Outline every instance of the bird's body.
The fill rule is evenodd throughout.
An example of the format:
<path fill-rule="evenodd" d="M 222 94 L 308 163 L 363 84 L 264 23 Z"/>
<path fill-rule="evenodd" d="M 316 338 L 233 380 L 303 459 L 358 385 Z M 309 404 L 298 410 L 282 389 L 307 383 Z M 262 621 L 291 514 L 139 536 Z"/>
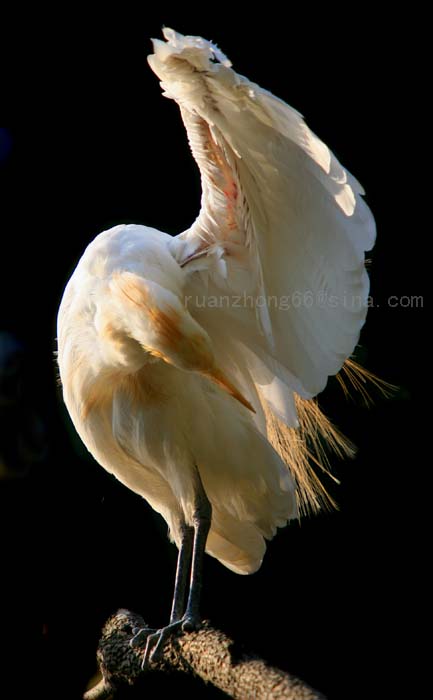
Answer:
<path fill-rule="evenodd" d="M 187 528 L 212 517 L 206 550 L 239 574 L 255 571 L 262 561 L 266 539 L 308 505 L 318 507 L 325 493 L 308 462 L 321 436 L 339 450 L 347 448 L 312 399 L 325 387 L 329 375 L 336 374 L 353 351 L 365 319 L 368 284 L 363 253 L 374 245 L 375 222 L 362 197 L 362 188 L 307 126 L 295 110 L 233 71 L 223 53 L 200 37 L 185 37 L 164 29 L 166 43 L 157 41 L 149 64 L 161 79 L 165 94 L 178 102 L 195 159 L 201 170 L 203 194 L 200 215 L 192 227 L 176 238 L 143 226 L 121 225 L 99 235 L 87 248 L 65 291 L 59 315 L 59 365 L 66 404 L 80 436 L 99 463 L 145 499 L 166 519 L 175 542 L 182 548 Z M 206 496 L 210 504 L 207 510 L 199 505 Z"/>
<path fill-rule="evenodd" d="M 205 489 L 213 507 L 213 522 L 207 549 L 239 573 L 253 571 L 260 565 L 264 551 L 263 535 L 271 538 L 278 526 L 297 514 L 293 482 L 284 463 L 255 425 L 252 413 L 201 373 L 180 368 L 183 363 L 203 364 L 203 371 L 207 370 L 208 341 L 203 330 L 204 346 L 182 348 L 176 331 L 201 333 L 178 300 L 183 299 L 186 273 L 175 261 L 168 249 L 169 236 L 146 227 L 129 225 L 116 227 L 98 236 L 87 249 L 66 289 L 59 314 L 59 356 L 66 405 L 82 439 L 99 463 L 134 491 L 142 495 L 167 520 L 173 537 L 179 542 L 179 524 L 184 514 L 187 522 L 192 522 L 194 497 L 193 469 L 198 464 Z M 154 314 L 165 314 L 166 326 L 149 323 L 145 315 L 146 301 L 141 294 L 144 290 L 149 301 L 153 283 L 156 296 L 150 300 Z M 176 350 L 175 366 L 154 354 L 168 351 L 172 340 Z M 191 327 L 180 318 L 183 313 Z M 138 342 L 152 350 L 144 351 Z"/>

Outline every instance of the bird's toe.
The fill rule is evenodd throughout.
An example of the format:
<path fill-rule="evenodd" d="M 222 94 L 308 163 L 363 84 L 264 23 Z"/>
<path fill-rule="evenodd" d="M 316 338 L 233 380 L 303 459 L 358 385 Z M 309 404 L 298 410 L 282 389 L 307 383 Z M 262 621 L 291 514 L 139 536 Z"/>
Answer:
<path fill-rule="evenodd" d="M 169 638 L 175 635 L 178 631 L 182 629 L 182 620 L 170 624 L 165 627 L 153 632 L 152 634 L 149 634 L 146 640 L 146 645 L 143 658 L 142 667 L 143 668 L 150 663 L 155 663 L 161 658 L 163 649 L 166 642 Z"/>
<path fill-rule="evenodd" d="M 143 642 L 147 640 L 149 636 L 158 631 L 152 628 L 143 627 L 143 628 L 134 627 L 132 630 L 133 635 L 129 642 L 131 647 L 140 646 Z"/>

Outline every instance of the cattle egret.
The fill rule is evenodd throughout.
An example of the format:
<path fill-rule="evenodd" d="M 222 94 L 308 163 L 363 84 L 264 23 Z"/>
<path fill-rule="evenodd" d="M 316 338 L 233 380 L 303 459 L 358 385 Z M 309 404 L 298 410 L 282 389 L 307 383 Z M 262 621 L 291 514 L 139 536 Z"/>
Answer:
<path fill-rule="evenodd" d="M 261 567 L 266 542 L 281 527 L 310 508 L 316 510 L 331 500 L 311 464 L 324 468 L 320 452 L 324 442 L 343 454 L 351 448 L 320 410 L 313 398 L 325 387 L 328 378 L 346 367 L 350 373 L 356 369 L 350 359 L 366 317 L 369 284 L 363 254 L 374 245 L 375 219 L 362 198 L 363 189 L 305 123 L 301 115 L 272 94 L 237 73 L 217 46 L 199 37 L 184 36 L 165 27 L 164 41 L 156 40 L 148 62 L 160 80 L 165 96 L 177 102 L 201 176 L 202 194 L 200 215 L 189 229 L 175 237 L 141 225 L 119 225 L 98 235 L 85 251 L 65 289 L 58 316 L 58 359 L 65 402 L 78 434 L 97 461 L 130 489 L 144 497 L 166 520 L 179 553 L 170 624 L 152 635 L 152 657 L 172 631 L 198 626 L 202 560 L 205 550 L 234 572 L 247 575 Z"/>

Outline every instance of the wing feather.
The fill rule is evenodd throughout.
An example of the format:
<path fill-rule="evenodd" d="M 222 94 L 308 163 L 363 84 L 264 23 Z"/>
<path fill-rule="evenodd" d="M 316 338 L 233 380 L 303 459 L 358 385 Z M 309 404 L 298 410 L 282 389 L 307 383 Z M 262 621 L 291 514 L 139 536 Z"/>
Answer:
<path fill-rule="evenodd" d="M 150 66 L 160 78 L 164 94 L 179 103 L 193 154 L 200 168 L 202 183 L 201 211 L 195 223 L 171 243 L 173 255 L 191 274 L 191 288 L 208 298 L 223 293 L 252 295 L 254 303 L 241 314 L 229 305 L 222 310 L 226 319 L 232 318 L 231 332 L 253 352 L 264 353 L 269 367 L 275 361 L 295 378 L 304 398 L 313 397 L 325 387 L 328 376 L 337 373 L 356 345 L 366 314 L 369 283 L 364 264 L 364 252 L 374 246 L 375 226 L 372 214 L 361 197 L 363 191 L 356 179 L 345 170 L 323 142 L 310 131 L 300 114 L 275 96 L 234 72 L 227 60 L 214 45 L 196 37 L 185 37 L 165 28 L 166 43 L 156 41 L 154 54 L 149 57 Z"/>

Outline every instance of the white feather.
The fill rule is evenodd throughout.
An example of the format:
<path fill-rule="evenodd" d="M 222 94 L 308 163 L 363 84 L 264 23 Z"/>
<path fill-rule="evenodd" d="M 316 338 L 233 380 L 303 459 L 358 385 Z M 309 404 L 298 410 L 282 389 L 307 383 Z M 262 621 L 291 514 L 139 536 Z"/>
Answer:
<path fill-rule="evenodd" d="M 65 401 L 78 433 L 97 460 L 131 489 L 143 496 L 167 521 L 173 538 L 179 543 L 181 518 L 192 523 L 194 500 L 194 471 L 197 466 L 214 512 L 206 549 L 237 573 L 248 573 L 259 568 L 265 549 L 264 540 L 298 513 L 293 472 L 307 483 L 306 491 L 317 501 L 315 485 L 309 487 L 302 457 L 297 459 L 297 444 L 290 437 L 298 425 L 297 402 L 317 394 L 353 351 L 365 318 L 368 287 L 363 255 L 374 243 L 374 220 L 360 196 L 362 189 L 306 125 L 297 111 L 233 71 L 229 61 L 216 46 L 199 37 L 185 37 L 165 28 L 165 42 L 156 41 L 149 63 L 160 78 L 165 95 L 178 101 L 194 155 L 201 171 L 203 193 L 200 216 L 191 228 L 176 238 L 142 226 L 120 225 L 99 235 L 87 248 L 64 293 L 58 319 L 58 358 Z M 335 296 L 336 303 L 319 304 L 325 294 Z M 321 431 L 334 436 L 327 423 Z"/>
<path fill-rule="evenodd" d="M 366 314 L 369 285 L 364 264 L 364 252 L 374 246 L 375 226 L 371 212 L 361 197 L 362 187 L 340 164 L 328 148 L 310 131 L 299 113 L 277 98 L 224 65 L 209 61 L 199 69 L 190 58 L 193 48 L 188 37 L 177 36 L 176 45 L 170 45 L 170 52 L 161 57 L 157 48 L 149 60 L 167 95 L 179 102 L 193 153 L 201 170 L 203 193 L 200 216 L 191 228 L 173 241 L 171 248 L 177 260 L 182 263 L 197 250 L 210 251 L 217 245 L 225 247 L 228 275 L 236 263 L 231 260 L 230 242 L 243 245 L 243 268 L 255 283 L 255 296 L 277 301 L 259 307 L 257 316 L 270 353 L 301 382 L 306 396 L 314 396 L 324 388 L 329 375 L 337 373 L 356 345 Z M 214 268 L 211 277 L 214 286 L 202 293 L 218 294 L 225 285 Z M 226 193 L 232 182 L 237 191 L 235 200 Z M 239 276 L 238 291 L 244 291 L 243 279 Z M 233 289 L 235 275 L 231 275 Z"/>

